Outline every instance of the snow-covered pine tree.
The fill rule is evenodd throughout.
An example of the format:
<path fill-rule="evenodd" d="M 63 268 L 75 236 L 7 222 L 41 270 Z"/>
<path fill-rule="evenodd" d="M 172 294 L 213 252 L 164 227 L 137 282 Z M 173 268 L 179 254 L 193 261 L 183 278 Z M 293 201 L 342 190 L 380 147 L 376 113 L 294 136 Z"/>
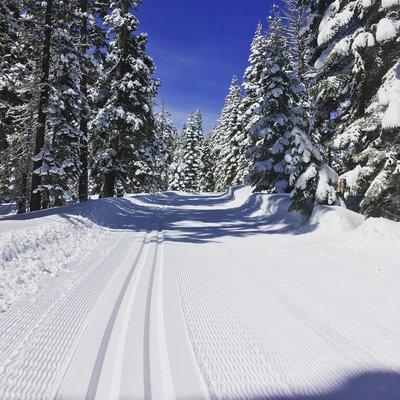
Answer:
<path fill-rule="evenodd" d="M 15 2 L 9 0 L 1 4 L 2 12 L 8 10 L 10 14 L 1 19 L 4 26 L 2 27 L 1 52 L 5 51 L 0 58 L 1 62 L 0 75 L 1 86 L 0 93 L 0 118 L 1 130 L 6 136 L 7 150 L 2 153 L 1 158 L 3 165 L 1 174 L 8 183 L 4 193 L 8 193 L 18 204 L 18 212 L 24 212 L 26 208 L 26 202 L 30 195 L 29 190 L 32 168 L 32 143 L 36 126 L 37 107 L 40 88 L 38 84 L 38 60 L 41 55 L 38 50 L 43 31 L 38 21 L 42 22 L 43 6 L 35 1 Z"/>
<path fill-rule="evenodd" d="M 265 94 L 256 113 L 258 118 L 254 119 L 251 131 L 257 145 L 250 151 L 254 158 L 254 168 L 251 174 L 251 180 L 255 187 L 255 191 L 265 190 L 271 193 L 291 193 L 293 200 L 292 209 L 309 212 L 315 202 L 333 204 L 336 200 L 335 186 L 337 174 L 324 163 L 321 155 L 308 133 L 308 121 L 304 98 L 304 87 L 300 84 L 292 65 L 288 46 L 285 39 L 283 25 L 278 11 L 274 10 L 274 16 L 270 21 L 267 41 L 264 74 L 262 78 L 266 89 Z"/>
<path fill-rule="evenodd" d="M 42 150 L 33 160 L 37 161 L 41 160 L 42 164 L 38 171 L 42 178 L 42 183 L 38 188 L 52 205 L 61 205 L 66 200 L 73 198 L 76 184 L 81 170 L 80 150 L 82 144 L 86 139 L 80 129 L 81 115 L 85 113 L 86 98 L 81 91 L 81 63 L 79 25 L 81 21 L 76 15 L 78 10 L 71 8 L 69 3 L 60 2 L 55 8 L 54 16 L 50 78 L 51 85 L 50 94 L 46 111 L 49 137 Z"/>
<path fill-rule="evenodd" d="M 265 90 L 264 83 L 262 76 L 264 75 L 266 46 L 266 38 L 261 22 L 257 27 L 251 46 L 249 60 L 249 65 L 245 71 L 242 84 L 244 95 L 240 107 L 240 115 L 239 126 L 234 137 L 235 142 L 240 144 L 240 150 L 237 159 L 237 169 L 236 176 L 232 182 L 244 182 L 249 173 L 251 166 L 250 158 L 248 153 L 253 144 L 250 130 L 253 122 L 253 118 L 258 118 L 256 112 L 264 96 Z"/>
<path fill-rule="evenodd" d="M 40 7 L 37 0 L 32 3 L 38 9 L 32 11 L 37 13 L 39 19 L 41 19 L 39 25 L 42 29 L 41 41 L 40 45 L 42 57 L 41 57 L 39 73 L 40 78 L 39 83 L 39 99 L 37 111 L 35 136 L 33 173 L 32 176 L 30 208 L 33 211 L 40 210 L 42 205 L 42 198 L 40 188 L 42 181 L 40 170 L 42 163 L 41 153 L 43 150 L 45 143 L 46 125 L 47 121 L 46 106 L 47 108 L 50 92 L 50 84 L 51 48 L 51 44 L 53 32 L 54 16 L 54 0 L 48 0 Z"/>
<path fill-rule="evenodd" d="M 202 169 L 201 174 L 201 178 L 199 187 L 199 191 L 204 192 L 213 192 L 215 189 L 215 180 L 214 173 L 216 166 L 215 162 L 212 156 L 212 136 L 206 133 L 203 137 L 202 147 L 201 154 L 201 167 Z"/>
<path fill-rule="evenodd" d="M 400 124 L 392 120 L 390 124 L 386 124 L 387 115 L 399 115 L 399 108 L 395 109 L 396 101 L 387 100 L 398 96 L 395 74 L 396 65 L 400 57 L 400 6 L 398 1 L 349 1 L 339 0 L 332 3 L 325 1 L 306 1 L 310 12 L 310 20 L 305 30 L 308 46 L 307 63 L 315 70 L 311 90 L 314 95 L 315 105 L 319 113 L 316 118 L 316 125 L 321 127 L 321 140 L 332 147 L 332 163 L 347 180 L 350 186 L 348 193 L 364 199 L 360 207 L 366 215 L 385 215 L 385 209 L 392 210 L 399 201 L 396 191 L 390 188 L 396 187 L 396 155 L 393 155 L 393 139 Z M 388 211 L 388 216 L 392 215 L 393 211 Z M 382 174 L 387 177 L 382 180 Z"/>
<path fill-rule="evenodd" d="M 169 175 L 170 167 L 173 161 L 174 150 L 177 137 L 177 131 L 171 119 L 171 116 L 164 106 L 160 110 L 155 117 L 155 152 L 156 174 L 156 180 L 158 183 L 158 190 L 167 190 L 168 188 Z"/>
<path fill-rule="evenodd" d="M 284 0 L 284 31 L 287 38 L 288 38 L 291 58 L 292 63 L 295 67 L 295 71 L 301 81 L 307 72 L 307 66 L 305 62 L 306 45 L 303 33 L 304 26 L 306 25 L 308 18 L 308 14 L 307 7 L 298 0 Z"/>
<path fill-rule="evenodd" d="M 122 0 L 118 2 L 112 2 L 109 9 L 104 18 L 104 23 L 108 30 L 107 45 L 107 55 L 96 95 L 97 111 L 91 127 L 94 138 L 94 160 L 93 164 L 94 174 L 101 178 L 102 182 L 101 195 L 108 197 L 113 196 L 117 190 L 120 194 L 129 183 L 138 191 L 137 185 L 147 179 L 151 162 L 151 156 L 146 148 L 153 130 L 152 105 L 158 83 L 151 77 L 155 69 L 153 62 L 146 54 L 147 37 L 143 34 L 134 34 L 138 27 L 138 18 L 132 12 L 140 2 L 136 0 Z"/>
<path fill-rule="evenodd" d="M 20 22 L 20 11 L 17 3 L 13 1 L 8 1 L 0 3 L 0 202 L 2 197 L 10 195 L 10 188 L 9 157 L 7 157 L 6 150 L 9 147 L 8 138 L 12 130 L 12 122 L 8 113 L 11 106 L 17 103 L 17 96 L 15 90 L 15 83 L 12 77 L 12 69 L 18 59 L 15 53 L 15 46 L 17 39 L 18 26 Z"/>
<path fill-rule="evenodd" d="M 242 145 L 235 140 L 241 127 L 239 122 L 240 118 L 241 90 L 235 75 L 231 82 L 219 122 L 218 129 L 218 161 L 216 167 L 216 190 L 223 191 L 229 188 L 232 184 L 236 183 L 235 180 L 237 173 L 238 158 L 240 151 L 239 147 Z"/>
<path fill-rule="evenodd" d="M 187 122 L 182 133 L 183 137 L 182 138 L 183 145 L 182 150 L 182 169 L 183 180 L 181 184 L 181 189 L 190 192 L 197 191 L 201 188 L 199 186 L 202 179 L 202 174 L 203 170 L 202 163 L 202 149 L 203 139 L 202 116 L 200 110 L 196 110 L 195 112 L 189 115 Z"/>
<path fill-rule="evenodd" d="M 173 191 L 177 191 L 184 190 L 184 171 L 185 169 L 183 157 L 183 153 L 185 145 L 185 138 L 184 133 L 186 130 L 186 124 L 182 129 L 182 131 L 177 135 L 172 157 L 172 161 L 169 167 L 168 176 L 168 189 Z"/>

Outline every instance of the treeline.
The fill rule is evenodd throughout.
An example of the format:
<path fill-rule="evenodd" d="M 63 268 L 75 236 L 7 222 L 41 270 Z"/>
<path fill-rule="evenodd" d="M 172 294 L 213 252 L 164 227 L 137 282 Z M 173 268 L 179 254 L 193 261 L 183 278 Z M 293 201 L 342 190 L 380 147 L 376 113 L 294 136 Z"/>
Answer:
<path fill-rule="evenodd" d="M 341 200 L 368 216 L 381 216 L 400 221 L 400 4 L 398 0 L 362 1 L 337 0 L 333 2 L 321 0 L 286 0 L 286 8 L 281 11 L 275 6 L 268 21 L 267 32 L 259 24 L 252 44 L 249 63 L 240 86 L 234 77 L 217 126 L 212 133 L 216 176 L 216 190 L 225 190 L 234 183 L 245 182 L 253 184 L 256 191 L 264 190 L 272 193 L 289 192 L 293 198 L 293 209 L 310 210 L 314 203 L 336 204 Z"/>
<path fill-rule="evenodd" d="M 222 191 L 237 183 L 252 184 L 255 191 L 274 193 L 290 193 L 293 199 L 292 209 L 310 212 L 314 204 L 336 204 L 343 202 L 369 216 L 382 216 L 400 221 L 400 5 L 398 0 L 361 1 L 357 0 L 287 0 L 283 11 L 274 6 L 266 27 L 259 23 L 252 43 L 248 66 L 240 84 L 234 76 L 217 125 L 211 134 L 204 134 L 200 111 L 191 114 L 181 133 L 177 133 L 167 111 L 154 112 L 154 103 L 159 83 L 154 77 L 155 66 L 146 52 L 147 36 L 138 33 L 137 0 L 47 0 L 4 0 L 0 5 L 0 197 L 16 201 L 20 212 L 60 205 L 70 200 L 85 201 L 91 193 L 106 196 L 122 195 L 127 192 L 170 190 L 199 191 Z"/>
<path fill-rule="evenodd" d="M 63 204 L 71 200 L 86 201 L 89 195 L 97 193 L 103 196 L 121 195 L 125 192 L 167 190 L 168 174 L 165 170 L 172 155 L 175 131 L 164 109 L 158 114 L 154 114 L 154 101 L 159 83 L 153 76 L 156 67 L 146 52 L 147 36 L 137 32 L 139 23 L 137 15 L 138 0 L 46 0 L 4 0 L 0 5 L 0 197 L 18 202 L 19 213 L 28 208 L 32 211 Z"/>

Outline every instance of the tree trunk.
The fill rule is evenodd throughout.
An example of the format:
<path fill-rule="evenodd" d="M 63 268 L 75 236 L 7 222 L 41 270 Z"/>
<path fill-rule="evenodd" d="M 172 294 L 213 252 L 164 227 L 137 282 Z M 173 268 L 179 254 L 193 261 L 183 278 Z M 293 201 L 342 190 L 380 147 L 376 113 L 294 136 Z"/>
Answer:
<path fill-rule="evenodd" d="M 80 202 L 85 202 L 88 198 L 88 121 L 86 109 L 82 114 L 80 123 L 80 127 L 83 137 L 81 141 L 80 157 L 81 165 L 81 172 L 79 176 L 78 195 Z M 81 91 L 86 101 L 87 97 L 87 70 L 86 57 L 85 57 L 87 50 L 87 22 L 88 0 L 81 0 L 80 4 L 82 16 L 81 27 L 81 35 L 80 39 L 81 47 L 81 51 L 83 55 L 83 59 L 81 65 Z"/>
<path fill-rule="evenodd" d="M 114 197 L 115 191 L 115 183 L 116 179 L 115 172 L 110 172 L 105 175 L 105 177 L 103 189 L 103 193 L 101 197 Z"/>
<path fill-rule="evenodd" d="M 126 23 L 124 23 L 121 28 L 118 39 L 118 45 L 121 51 L 121 57 L 118 64 L 117 69 L 117 80 L 121 80 L 123 78 L 125 71 L 125 63 L 127 50 L 128 34 L 128 29 Z M 115 194 L 115 189 L 116 175 L 115 170 L 106 174 L 105 173 L 105 177 L 103 189 L 103 193 L 104 197 L 113 197 Z M 129 4 L 128 0 L 121 0 L 120 6 L 121 8 L 121 15 L 123 16 L 129 12 Z M 116 151 L 116 157 L 118 158 L 120 153 L 119 148 L 119 136 L 113 139 L 111 143 L 111 147 Z"/>
<path fill-rule="evenodd" d="M 42 75 L 40 83 L 41 84 L 39 98 L 36 134 L 34 156 L 38 155 L 44 146 L 45 138 L 45 132 L 46 118 L 45 107 L 47 106 L 49 94 L 49 87 L 48 83 L 49 79 L 50 61 L 50 50 L 52 30 L 52 10 L 53 0 L 47 0 L 46 7 L 44 25 L 44 39 L 42 61 Z M 32 178 L 31 193 L 30 210 L 33 211 L 40 210 L 41 206 L 41 195 L 39 192 L 35 192 L 41 184 L 41 175 L 33 173 Z M 33 171 L 41 167 L 43 161 L 39 160 L 40 161 L 34 161 L 33 167 Z"/>

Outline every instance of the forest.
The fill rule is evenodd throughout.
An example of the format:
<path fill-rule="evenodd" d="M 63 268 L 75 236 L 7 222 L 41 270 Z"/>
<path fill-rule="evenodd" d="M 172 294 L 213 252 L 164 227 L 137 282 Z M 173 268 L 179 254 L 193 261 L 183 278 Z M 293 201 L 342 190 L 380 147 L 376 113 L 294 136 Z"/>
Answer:
<path fill-rule="evenodd" d="M 283 7 L 273 6 L 268 16 L 261 15 L 250 49 L 248 65 L 241 80 L 233 76 L 219 120 L 212 132 L 203 132 L 201 110 L 193 110 L 181 132 L 177 132 L 167 108 L 156 104 L 157 91 L 161 82 L 155 77 L 156 67 L 146 48 L 149 37 L 139 32 L 140 0 L 3 0 L 0 5 L 0 202 L 17 204 L 18 214 L 63 205 L 69 202 L 85 202 L 91 196 L 110 197 L 133 193 L 167 191 L 205 192 L 224 191 L 236 184 L 251 184 L 256 192 L 289 193 L 292 198 L 291 210 L 309 214 L 315 204 L 344 205 L 365 215 L 400 220 L 400 0 L 394 0 L 285 0 Z"/>

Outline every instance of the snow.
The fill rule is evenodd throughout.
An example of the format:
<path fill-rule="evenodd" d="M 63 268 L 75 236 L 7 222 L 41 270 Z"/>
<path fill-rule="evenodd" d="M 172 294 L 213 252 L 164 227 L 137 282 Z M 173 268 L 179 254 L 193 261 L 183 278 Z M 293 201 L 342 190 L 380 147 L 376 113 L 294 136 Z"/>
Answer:
<path fill-rule="evenodd" d="M 2 218 L 0 228 L 0 312 L 6 309 L 21 296 L 27 293 L 34 293 L 40 286 L 41 281 L 47 274 L 55 274 L 60 271 L 67 270 L 70 266 L 83 260 L 90 251 L 101 243 L 106 231 L 86 217 L 79 215 L 69 214 L 67 206 L 53 217 L 44 217 L 31 223 L 24 219 L 24 216 L 11 216 Z"/>
<path fill-rule="evenodd" d="M 372 34 L 368 32 L 360 32 L 355 38 L 352 44 L 352 48 L 355 49 L 369 47 L 373 46 L 375 44 L 375 40 Z"/>
<path fill-rule="evenodd" d="M 26 265 L 41 259 L 39 270 L 56 268 L 57 273 L 40 273 L 40 285 L 32 292 L 19 292 L 18 297 L 0 316 L 0 398 L 11 400 L 34 399 L 155 399 L 197 400 L 220 399 L 297 399 L 396 400 L 400 391 L 400 315 L 396 310 L 400 281 L 400 224 L 383 219 L 367 218 L 340 207 L 316 206 L 308 223 L 298 214 L 288 212 L 290 196 L 253 193 L 250 186 L 238 186 L 223 194 L 170 192 L 134 195 L 123 198 L 92 200 L 86 203 L 20 216 L 10 216 L 0 221 L 2 252 L 6 243 Z M 17 258 L 11 251 L 10 262 L 17 266 Z M 0 286 L 4 287 L 4 273 Z"/>
<path fill-rule="evenodd" d="M 359 165 L 357 165 L 354 169 L 345 173 L 340 176 L 340 179 L 345 179 L 346 181 L 346 185 L 347 189 L 350 194 L 356 194 L 356 191 L 358 187 L 358 183 L 357 183 L 363 171 L 363 167 Z"/>
<path fill-rule="evenodd" d="M 351 2 L 345 6 L 343 10 L 339 12 L 340 2 L 339 0 L 335 0 L 328 8 L 320 23 L 319 28 L 319 32 L 317 40 L 319 46 L 332 39 L 342 26 L 346 26 L 350 22 L 353 17 L 354 13 L 355 2 Z"/>
<path fill-rule="evenodd" d="M 393 7 L 398 6 L 400 5 L 400 0 L 382 0 L 382 6 L 384 9 Z"/>
<path fill-rule="evenodd" d="M 384 82 L 382 86 L 378 89 L 378 100 L 380 105 L 386 108 L 383 114 L 382 121 L 382 127 L 385 129 L 395 128 L 400 126 L 400 61 L 398 61 L 393 68 L 389 70 L 389 71 L 384 78 Z"/>
<path fill-rule="evenodd" d="M 389 18 L 382 18 L 379 22 L 377 27 L 376 34 L 376 39 L 378 42 L 382 42 L 395 38 L 399 29 L 399 23 Z"/>

